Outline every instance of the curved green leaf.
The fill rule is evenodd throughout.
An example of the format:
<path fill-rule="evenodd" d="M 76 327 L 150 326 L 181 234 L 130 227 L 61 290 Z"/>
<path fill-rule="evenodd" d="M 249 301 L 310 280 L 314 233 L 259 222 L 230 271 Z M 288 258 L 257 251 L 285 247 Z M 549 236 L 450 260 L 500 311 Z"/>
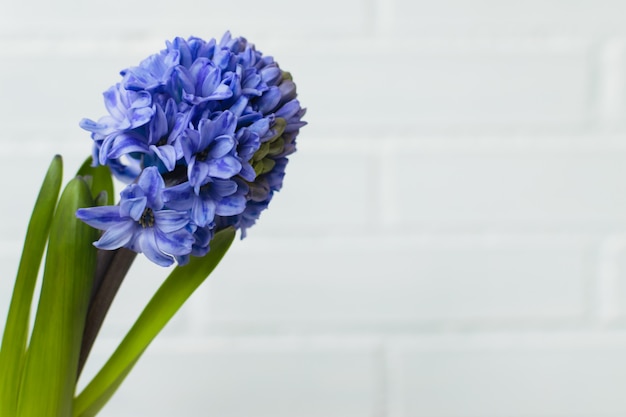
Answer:
<path fill-rule="evenodd" d="M 107 404 L 110 399 L 121 385 L 125 379 L 132 370 L 134 366 L 139 359 L 140 355 L 135 359 L 129 363 L 110 385 L 108 385 L 99 397 L 89 407 L 81 416 L 84 417 L 90 416 L 91 417 L 95 417 L 103 407 Z"/>
<path fill-rule="evenodd" d="M 39 417 L 43 416 L 66 417 L 71 416 L 79 352 L 96 263 L 96 249 L 91 243 L 97 239 L 97 231 L 76 218 L 75 213 L 78 208 L 92 206 L 91 190 L 82 178 L 78 177 L 68 183 L 60 199 L 51 227 L 41 292 L 31 340 L 27 351 L 23 377 L 18 402 L 17 415 L 21 417 Z"/>
<path fill-rule="evenodd" d="M 100 165 L 96 167 L 91 166 L 92 157 L 89 157 L 83 164 L 77 172 L 77 176 L 90 177 L 91 179 L 89 184 L 92 191 L 92 197 L 94 200 L 98 198 L 99 194 L 104 191 L 106 194 L 106 203 L 97 205 L 114 205 L 115 203 L 114 187 L 111 172 L 108 166 Z"/>
<path fill-rule="evenodd" d="M 0 351 L 0 408 L 0 417 L 14 417 L 16 413 L 19 385 L 23 368 L 28 336 L 31 306 L 39 269 L 48 237 L 50 227 L 58 197 L 62 180 L 62 156 L 56 155 L 51 162 L 39 193 L 28 227 L 14 288 Z"/>
<path fill-rule="evenodd" d="M 228 228 L 217 233 L 211 242 L 211 249 L 205 257 L 192 257 L 188 265 L 181 267 L 176 267 L 157 291 L 143 311 L 129 332 L 108 361 L 83 391 L 75 400 L 74 407 L 74 417 L 88 417 L 95 416 L 117 389 L 144 351 L 184 303 L 216 267 L 230 246 L 235 236 L 234 228 Z"/>

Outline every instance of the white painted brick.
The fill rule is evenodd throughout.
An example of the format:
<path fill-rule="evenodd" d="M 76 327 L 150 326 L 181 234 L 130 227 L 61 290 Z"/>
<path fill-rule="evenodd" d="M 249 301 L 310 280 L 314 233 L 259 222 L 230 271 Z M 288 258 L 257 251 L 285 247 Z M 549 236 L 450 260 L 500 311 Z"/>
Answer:
<path fill-rule="evenodd" d="M 0 61 L 4 64 L 0 70 L 0 123 L 5 129 L 12 128 L 12 133 L 22 140 L 47 140 L 51 130 L 62 130 L 64 140 L 71 138 L 89 138 L 89 134 L 78 127 L 79 120 L 86 117 L 97 120 L 106 114 L 102 93 L 116 83 L 121 81 L 120 70 L 136 65 L 148 56 L 165 48 L 165 40 L 170 38 L 124 41 L 120 40 L 106 40 L 98 41 L 78 40 L 74 42 L 44 40 L 24 41 L 20 43 L 0 41 Z M 275 57 L 279 63 L 284 62 L 284 69 L 289 70 L 289 61 L 293 60 L 291 49 L 295 43 L 286 45 L 269 41 L 265 50 L 262 38 L 258 43 L 259 49 Z M 2 140 L 15 140 L 10 136 L 4 135 Z M 299 75 L 295 74 L 296 82 Z"/>
<path fill-rule="evenodd" d="M 32 53 L 23 54 L 9 53 L 0 57 L 3 62 L 9 62 L 3 66 L 0 89 L 3 93 L 0 99 L 0 123 L 5 126 L 24 127 L 28 133 L 34 130 L 34 135 L 26 135 L 16 128 L 15 134 L 20 140 L 35 141 L 47 140 L 49 129 L 62 127 L 67 136 L 75 138 L 83 137 L 89 142 L 89 134 L 78 127 L 79 120 L 86 117 L 96 120 L 106 112 L 102 96 L 102 92 L 121 79 L 119 70 L 138 63 L 141 58 L 162 48 L 139 55 L 127 50 L 119 50 L 116 45 L 110 47 L 114 51 L 107 51 L 105 47 L 99 48 L 97 44 L 88 52 L 57 51 L 50 53 L 33 48 Z M 2 140 L 17 140 L 14 136 Z"/>
<path fill-rule="evenodd" d="M 494 150 L 477 148 L 468 151 L 438 150 L 397 154 L 396 178 L 396 208 L 399 215 L 397 227 L 409 226 L 421 230 L 463 230 L 482 231 L 507 230 L 566 231 L 577 230 L 600 231 L 621 231 L 626 225 L 626 183 L 621 179 L 626 176 L 625 151 L 618 149 L 612 151 L 592 149 L 571 151 L 560 149 L 539 151 L 526 149 Z"/>
<path fill-rule="evenodd" d="M 270 417 L 358 417 L 374 415 L 378 384 L 374 352 L 360 349 L 305 348 L 301 349 L 284 348 L 279 345 L 255 349 L 253 340 L 243 350 L 227 345 L 207 348 L 180 344 L 178 350 L 170 351 L 151 347 L 142 358 L 121 388 L 100 414 L 104 417 L 108 416 L 125 417 L 147 415 L 156 417 L 173 415 L 238 417 L 243 416 Z"/>
<path fill-rule="evenodd" d="M 352 137 L 374 136 L 380 134 L 410 136 L 425 130 L 448 131 L 473 129 L 500 130 L 508 127 L 545 128 L 581 128 L 588 122 L 588 67 L 586 46 L 577 44 L 556 45 L 507 43 L 495 45 L 489 43 L 426 45 L 405 43 L 376 45 L 364 42 L 335 44 L 316 43 L 304 48 L 296 42 L 286 42 L 269 48 L 286 69 L 292 72 L 299 88 L 301 101 L 309 110 L 306 119 L 310 124 L 306 129 L 308 135 L 348 135 Z M 7 52 L 0 58 L 11 63 L 3 67 L 0 79 L 0 111 L 2 124 L 31 125 L 34 115 L 41 129 L 49 124 L 70 126 L 78 133 L 77 122 L 84 117 L 97 118 L 104 114 L 101 92 L 119 80 L 118 71 L 161 49 L 163 44 L 154 42 L 124 44 L 103 42 L 91 46 L 85 44 L 76 51 L 71 50 L 73 44 L 50 45 L 51 53 L 33 46 L 32 53 Z"/>
<path fill-rule="evenodd" d="M 73 176 L 82 163 L 91 153 L 90 139 L 86 137 L 83 149 L 71 145 L 77 145 L 54 135 L 48 135 L 46 140 L 42 141 L 40 137 L 34 140 L 31 136 L 30 140 L 9 134 L 9 138 L 0 139 L 3 148 L 0 152 L 0 178 L 5 178 L 3 203 L 0 207 L 0 242 L 17 245 L 21 248 L 32 211 L 41 186 L 50 163 L 56 153 L 63 154 L 64 168 L 64 180 L 61 190 Z"/>
<path fill-rule="evenodd" d="M 275 195 L 268 209 L 262 213 L 258 223 L 248 232 L 251 240 L 257 236 L 294 235 L 297 231 L 311 235 L 323 235 L 334 234 L 341 230 L 345 232 L 356 232 L 368 230 L 375 226 L 378 206 L 377 181 L 376 183 L 377 167 L 374 157 L 358 149 L 351 151 L 319 151 L 314 149 L 300 151 L 292 156 L 286 170 L 283 189 Z M 300 142 L 315 140 L 304 135 Z"/>
<path fill-rule="evenodd" d="M 612 40 L 604 43 L 599 51 L 599 71 L 597 75 L 598 91 L 598 115 L 603 127 L 608 130 L 623 132 L 626 122 L 626 80 L 624 75 L 626 71 L 626 42 L 622 39 L 617 40 Z"/>
<path fill-rule="evenodd" d="M 564 0 L 534 0 L 519 2 L 512 0 L 477 0 L 469 2 L 462 0 L 448 0 L 433 2 L 422 0 L 399 0 L 394 3 L 396 33 L 423 36 L 477 35 L 484 36 L 512 35 L 521 36 L 567 35 L 572 36 L 593 36 L 622 35 L 626 33 L 621 17 L 626 11 L 626 5 L 618 0 L 584 0 L 575 2 Z"/>
<path fill-rule="evenodd" d="M 207 327 L 211 334 L 215 331 L 326 331 L 416 329 L 429 324 L 493 324 L 529 322 L 537 324 L 581 318 L 586 308 L 591 256 L 585 243 L 571 238 L 549 238 L 537 236 L 529 238 L 489 239 L 466 237 L 430 239 L 364 238 L 347 239 L 271 240 L 254 239 L 236 242 L 208 282 L 209 288 Z"/>
<path fill-rule="evenodd" d="M 26 224 L 47 165 L 55 152 L 65 155 L 67 180 L 90 151 L 89 135 L 77 126 L 79 119 L 104 115 L 101 92 L 119 80 L 118 71 L 163 48 L 163 40 L 176 35 L 220 36 L 226 28 L 245 36 L 294 74 L 310 125 L 301 132 L 300 149 L 288 168 L 284 188 L 244 242 L 237 241 L 215 273 L 188 302 L 147 353 L 102 416 L 173 415 L 257 416 L 518 417 L 614 417 L 626 414 L 623 394 L 626 309 L 626 207 L 624 130 L 626 119 L 623 3 L 616 0 L 459 1 L 361 0 L 291 3 L 281 0 L 260 3 L 247 0 L 221 7 L 204 4 L 111 0 L 86 2 L 29 0 L 21 2 L 0 1 L 0 144 L 0 177 L 5 178 L 0 230 L 0 332 L 3 327 Z M 140 258 L 119 293 L 85 373 L 91 374 L 125 332 L 168 272 Z M 378 344 L 344 342 L 366 335 L 390 348 L 384 362 Z M 554 134 L 556 147 L 544 146 L 544 134 Z M 563 335 L 568 328 L 601 330 Z M 606 133 L 616 134 L 610 147 L 600 135 Z M 308 338 L 325 337 L 321 345 Z"/>
<path fill-rule="evenodd" d="M 4 197 L 0 213 L 2 217 L 0 224 L 0 235 L 3 242 L 10 242 L 22 246 L 30 217 L 40 188 L 49 165 L 54 155 L 52 152 L 45 156 L 41 153 L 35 152 L 29 152 L 22 150 L 18 158 L 14 153 L 8 152 L 4 153 L 0 152 L 0 175 L 5 179 L 3 189 Z"/>
<path fill-rule="evenodd" d="M 189 0 L 178 2 L 175 6 L 165 1 L 110 1 L 96 0 L 85 2 L 70 0 L 58 1 L 54 5 L 42 0 L 27 0 L 29 1 L 5 3 L 0 17 L 0 37 L 65 37 L 74 39 L 161 36 L 169 37 L 194 35 L 204 37 L 220 37 L 227 28 L 245 36 L 261 35 L 299 37 L 312 37 L 362 34 L 368 21 L 367 2 L 363 0 L 304 2 L 297 5 L 284 0 L 272 0 L 262 3 L 247 0 L 232 2 L 226 6 L 208 2 L 200 3 Z"/>
<path fill-rule="evenodd" d="M 622 235 L 615 235 L 603 246 L 603 250 L 602 266 L 604 273 L 606 289 L 605 298 L 602 303 L 607 309 L 607 317 L 613 325 L 623 328 L 626 323 L 626 236 Z"/>
<path fill-rule="evenodd" d="M 476 335 L 453 337 L 435 343 L 415 342 L 413 347 L 393 348 L 390 362 L 393 367 L 391 374 L 392 397 L 390 417 L 498 417 L 502 416 L 521 417 L 554 417 L 558 416 L 611 417 L 626 414 L 626 402 L 621 389 L 626 383 L 626 361 L 623 354 L 625 345 L 623 335 L 608 338 L 601 334 L 592 333 L 569 336 L 544 334 L 515 335 L 498 334 L 487 337 Z"/>
<path fill-rule="evenodd" d="M 309 135 L 326 135 L 375 136 L 379 135 L 414 136 L 429 132 L 506 131 L 510 129 L 579 129 L 589 122 L 589 65 L 586 47 L 582 44 L 503 41 L 499 43 L 481 42 L 456 43 L 452 42 L 412 43 L 404 41 L 393 44 L 350 44 L 295 50 L 291 69 L 298 84 L 302 102 L 308 107 Z"/>
<path fill-rule="evenodd" d="M 15 277 L 18 269 L 19 259 L 18 255 L 22 248 L 9 247 L 6 245 L 0 246 L 3 250 L 0 256 L 1 267 L 0 274 L 0 343 L 4 331 L 12 294 L 13 290 Z"/>

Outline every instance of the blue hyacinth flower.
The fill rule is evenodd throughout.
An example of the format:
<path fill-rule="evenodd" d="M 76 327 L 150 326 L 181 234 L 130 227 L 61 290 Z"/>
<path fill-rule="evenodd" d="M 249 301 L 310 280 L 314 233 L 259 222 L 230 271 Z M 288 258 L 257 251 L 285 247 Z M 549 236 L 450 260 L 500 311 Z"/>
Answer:
<path fill-rule="evenodd" d="M 102 249 L 125 247 L 144 253 L 158 264 L 185 263 L 190 256 L 203 256 L 208 250 L 211 237 L 224 227 L 233 226 L 242 231 L 242 238 L 268 206 L 274 195 L 281 187 L 288 156 L 296 151 L 296 140 L 305 112 L 297 98 L 296 86 L 288 72 L 283 71 L 271 56 L 265 56 L 243 37 L 232 37 L 228 31 L 219 41 L 179 37 L 167 42 L 165 49 L 122 71 L 122 80 L 104 93 L 108 115 L 94 121 L 84 118 L 80 126 L 92 133 L 94 165 L 106 165 L 117 178 L 130 185 L 122 192 L 119 206 L 87 209 L 79 214 L 85 221 L 106 232 L 96 244 Z"/>
<path fill-rule="evenodd" d="M 163 210 L 162 194 L 164 187 L 163 180 L 155 166 L 144 169 L 136 184 L 132 184 L 122 191 L 120 204 L 116 206 L 108 206 L 79 209 L 76 214 L 78 218 L 95 228 L 106 231 L 94 245 L 99 248 L 109 250 L 125 247 L 129 248 L 139 253 L 143 253 L 152 261 L 161 266 L 169 266 L 174 262 L 175 256 L 188 254 L 194 241 L 189 225 L 190 221 L 188 211 Z"/>

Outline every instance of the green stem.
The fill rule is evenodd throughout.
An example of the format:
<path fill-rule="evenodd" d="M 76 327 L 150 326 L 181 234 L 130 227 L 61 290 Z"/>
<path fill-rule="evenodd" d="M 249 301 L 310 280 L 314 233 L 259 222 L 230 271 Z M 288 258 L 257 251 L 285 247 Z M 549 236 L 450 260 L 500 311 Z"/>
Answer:
<path fill-rule="evenodd" d="M 211 249 L 205 257 L 192 257 L 188 265 L 181 267 L 176 267 L 151 299 L 129 332 L 105 365 L 74 401 L 74 417 L 91 417 L 96 415 L 118 388 L 139 358 L 149 345 L 184 303 L 216 267 L 230 246 L 235 236 L 234 228 L 227 228 L 217 233 L 211 242 Z"/>
<path fill-rule="evenodd" d="M 80 375 L 108 311 L 127 273 L 136 257 L 137 253 L 125 248 L 121 248 L 114 251 L 102 250 L 98 250 L 98 258 L 93 291 L 90 303 L 84 331 L 78 368 L 77 379 Z"/>

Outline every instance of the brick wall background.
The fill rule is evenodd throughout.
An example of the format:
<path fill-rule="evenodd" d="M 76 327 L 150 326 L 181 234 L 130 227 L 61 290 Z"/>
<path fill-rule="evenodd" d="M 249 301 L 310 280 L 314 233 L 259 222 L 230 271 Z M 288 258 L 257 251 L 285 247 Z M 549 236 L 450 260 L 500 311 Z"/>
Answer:
<path fill-rule="evenodd" d="M 39 183 L 53 154 L 63 153 L 67 179 L 90 151 L 90 137 L 76 126 L 82 117 L 97 118 L 105 112 L 100 93 L 119 79 L 116 72 L 163 48 L 165 39 L 180 36 L 220 37 L 225 29 L 246 37 L 294 74 L 310 125 L 303 130 L 283 188 L 247 239 L 236 243 L 219 268 L 153 344 L 101 416 L 340 417 L 614 417 L 626 415 L 626 47 L 626 2 L 615 0 L 351 0 L 296 3 L 284 0 L 215 2 L 99 0 L 91 1 L 0 0 L 0 174 L 5 191 L 0 210 L 0 306 L 7 306 L 25 228 Z M 167 273 L 140 258 L 114 306 L 86 374 L 93 374 Z"/>

